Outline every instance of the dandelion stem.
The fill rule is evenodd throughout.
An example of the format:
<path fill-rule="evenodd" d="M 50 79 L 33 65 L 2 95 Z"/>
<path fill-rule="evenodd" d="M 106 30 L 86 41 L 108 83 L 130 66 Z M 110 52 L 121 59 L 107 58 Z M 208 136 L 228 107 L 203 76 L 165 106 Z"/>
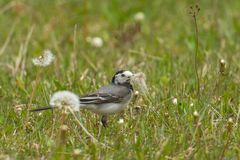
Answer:
<path fill-rule="evenodd" d="M 76 120 L 79 125 L 83 130 L 93 141 L 94 142 L 98 142 L 98 140 L 87 130 L 79 120 L 76 115 L 70 107 L 69 109 L 70 111 Z M 103 144 L 101 145 L 106 146 L 105 144 L 101 143 L 99 144 Z"/>
<path fill-rule="evenodd" d="M 40 81 L 41 77 L 41 72 L 42 74 L 41 69 L 39 72 L 38 70 L 36 77 L 35 82 L 32 87 L 32 92 L 30 96 L 29 102 L 28 103 L 27 108 L 29 111 L 32 105 L 33 98 L 37 89 L 37 86 Z M 29 112 L 27 112 L 27 115 L 26 118 L 27 116 L 26 121 L 27 123 L 29 119 Z"/>
<path fill-rule="evenodd" d="M 41 79 L 42 71 L 41 69 L 39 72 L 38 70 L 36 77 L 35 82 L 32 87 L 33 91 L 32 89 L 32 92 L 30 96 L 30 99 L 28 105 L 28 110 L 29 110 L 31 105 L 32 105 L 33 98 L 35 94 L 37 87 L 37 86 Z"/>

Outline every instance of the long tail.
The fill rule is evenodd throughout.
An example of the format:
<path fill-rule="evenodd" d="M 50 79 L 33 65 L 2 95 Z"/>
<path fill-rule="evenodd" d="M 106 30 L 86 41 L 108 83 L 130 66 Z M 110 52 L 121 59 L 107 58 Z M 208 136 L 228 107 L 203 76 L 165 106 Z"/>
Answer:
<path fill-rule="evenodd" d="M 45 107 L 36 109 L 30 110 L 30 112 L 36 112 L 46 110 L 52 109 L 54 108 L 47 106 L 49 107 Z"/>

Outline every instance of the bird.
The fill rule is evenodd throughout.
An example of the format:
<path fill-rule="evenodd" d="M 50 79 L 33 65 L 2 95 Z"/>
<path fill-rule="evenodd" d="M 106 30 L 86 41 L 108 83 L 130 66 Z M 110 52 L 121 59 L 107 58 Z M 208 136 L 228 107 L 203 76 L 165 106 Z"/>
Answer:
<path fill-rule="evenodd" d="M 111 82 L 109 84 L 102 87 L 93 92 L 87 94 L 83 96 L 79 96 L 80 102 L 80 108 L 83 109 L 89 110 L 101 116 L 101 121 L 103 126 L 107 128 L 107 124 L 108 116 L 119 112 L 124 110 L 128 105 L 132 98 L 133 94 L 133 87 L 131 83 L 131 79 L 134 75 L 131 71 L 125 70 L 121 70 L 116 72 L 112 78 Z M 33 112 L 40 111 L 49 109 L 53 109 L 53 107 L 43 107 L 45 108 L 40 108 L 32 110 L 30 111 Z"/>

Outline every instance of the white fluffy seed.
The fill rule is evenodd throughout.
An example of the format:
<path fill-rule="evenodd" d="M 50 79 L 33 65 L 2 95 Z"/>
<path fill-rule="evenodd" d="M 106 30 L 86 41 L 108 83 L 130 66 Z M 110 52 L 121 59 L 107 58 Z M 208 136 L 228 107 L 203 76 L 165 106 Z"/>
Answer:
<path fill-rule="evenodd" d="M 43 67 L 47 67 L 48 66 L 53 62 L 54 58 L 54 57 L 53 53 L 49 50 L 44 50 L 44 51 L 43 55 L 40 56 L 36 58 L 33 58 L 32 61 L 35 66 Z"/>
<path fill-rule="evenodd" d="M 56 107 L 61 109 L 67 107 L 68 107 L 73 110 L 75 111 L 79 111 L 80 107 L 80 100 L 79 96 L 78 96 L 75 94 L 69 91 L 58 91 L 60 92 L 55 92 L 51 98 L 50 100 L 50 104 L 52 107 Z"/>

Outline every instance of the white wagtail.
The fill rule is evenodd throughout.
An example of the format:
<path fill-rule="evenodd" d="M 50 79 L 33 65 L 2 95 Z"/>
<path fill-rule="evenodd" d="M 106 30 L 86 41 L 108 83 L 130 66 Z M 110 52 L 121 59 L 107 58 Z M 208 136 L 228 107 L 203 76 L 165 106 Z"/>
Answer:
<path fill-rule="evenodd" d="M 133 93 L 133 88 L 131 84 L 131 78 L 132 78 L 134 74 L 133 73 L 129 71 L 122 70 L 117 72 L 116 72 L 112 79 L 112 82 L 109 84 L 100 88 L 94 92 L 88 94 L 84 96 L 79 97 L 80 99 L 80 108 L 89 110 L 102 116 L 101 120 L 104 127 L 106 127 L 107 123 L 107 116 L 121 111 L 125 108 L 126 108 L 130 101 L 132 97 Z M 42 108 L 31 110 L 32 111 L 39 111 L 48 109 L 52 109 L 52 107 L 44 107 L 46 108 Z"/>

